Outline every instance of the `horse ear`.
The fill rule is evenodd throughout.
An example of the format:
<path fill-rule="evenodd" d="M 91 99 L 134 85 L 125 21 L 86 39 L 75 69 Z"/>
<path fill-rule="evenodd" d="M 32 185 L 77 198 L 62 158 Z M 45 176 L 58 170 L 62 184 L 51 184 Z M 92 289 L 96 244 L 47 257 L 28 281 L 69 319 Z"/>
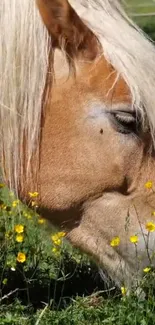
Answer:
<path fill-rule="evenodd" d="M 67 53 L 71 56 L 77 56 L 80 54 L 91 60 L 95 59 L 98 53 L 99 49 L 99 43 L 96 37 L 91 30 L 87 27 L 74 10 L 71 6 L 67 0 L 36 0 L 43 21 L 49 32 L 52 37 L 53 46 L 59 48 L 63 47 Z"/>

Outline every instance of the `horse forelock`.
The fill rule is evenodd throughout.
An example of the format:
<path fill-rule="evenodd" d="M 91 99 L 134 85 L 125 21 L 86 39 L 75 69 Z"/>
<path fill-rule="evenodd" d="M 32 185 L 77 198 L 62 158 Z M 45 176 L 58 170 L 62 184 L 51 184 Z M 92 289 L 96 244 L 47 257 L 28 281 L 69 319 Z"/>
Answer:
<path fill-rule="evenodd" d="M 28 171 L 32 156 L 36 148 L 39 148 L 41 116 L 43 109 L 42 104 L 46 82 L 49 56 L 49 36 L 42 22 L 35 4 L 35 0 L 1 0 L 0 5 L 0 25 L 1 29 L 0 46 L 0 117 L 1 121 L 0 125 L 1 139 L 0 137 L 1 157 L 1 165 L 5 172 L 9 185 L 18 188 L 19 180 L 23 171 L 23 165 Z M 120 5 L 119 1 L 105 0 L 70 0 L 70 2 L 80 16 L 92 30 L 96 35 L 102 46 L 104 55 L 107 61 L 111 63 L 116 70 L 123 78 L 131 91 L 132 102 L 133 108 L 139 110 L 143 119 L 147 116 L 150 125 L 153 141 L 155 138 L 155 105 L 154 86 L 155 82 L 155 49 L 153 45 L 134 23 L 128 18 Z M 26 162 L 23 160 L 25 148 L 25 137 L 27 157 Z"/>

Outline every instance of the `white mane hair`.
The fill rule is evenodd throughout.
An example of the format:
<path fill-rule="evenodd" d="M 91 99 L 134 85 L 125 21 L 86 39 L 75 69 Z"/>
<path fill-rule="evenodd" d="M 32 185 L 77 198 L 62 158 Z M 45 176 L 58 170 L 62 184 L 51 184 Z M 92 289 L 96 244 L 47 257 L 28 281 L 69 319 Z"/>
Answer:
<path fill-rule="evenodd" d="M 9 186 L 17 190 L 22 173 L 23 174 L 24 168 L 29 169 L 31 157 L 39 142 L 41 116 L 42 110 L 42 100 L 47 76 L 48 58 L 49 51 L 48 40 L 48 34 L 43 24 L 35 4 L 35 0 L 0 0 L 0 91 L 0 149 L 1 163 L 3 175 L 9 182 Z"/>
<path fill-rule="evenodd" d="M 49 37 L 40 17 L 35 4 L 35 0 L 0 0 L 0 7 L 0 93 L 0 138 L 1 164 L 4 176 L 9 182 L 10 187 L 18 188 L 24 168 L 28 171 L 33 153 L 39 147 L 41 118 L 43 107 L 42 102 L 47 75 L 49 52 Z M 140 111 L 143 119 L 147 116 L 152 134 L 153 141 L 155 141 L 155 47 L 151 42 L 135 24 L 128 18 L 123 8 L 117 0 L 68 0 L 75 9 L 79 15 L 96 34 L 103 48 L 103 53 L 106 58 L 114 67 L 120 76 L 124 78 L 131 92 L 132 100 L 132 104 L 137 111 Z"/>

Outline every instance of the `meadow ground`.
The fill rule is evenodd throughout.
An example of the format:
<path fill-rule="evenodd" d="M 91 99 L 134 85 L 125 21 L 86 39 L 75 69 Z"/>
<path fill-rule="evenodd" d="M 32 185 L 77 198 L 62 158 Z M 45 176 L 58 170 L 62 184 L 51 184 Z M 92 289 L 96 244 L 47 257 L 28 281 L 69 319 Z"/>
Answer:
<path fill-rule="evenodd" d="M 125 0 L 125 2 L 131 11 L 131 12 L 136 13 L 136 12 L 138 13 L 151 12 L 155 11 L 155 1 L 153 0 Z"/>
<path fill-rule="evenodd" d="M 129 14 L 135 21 L 144 31 L 147 34 L 155 41 L 155 0 L 125 0 L 127 10 Z"/>
<path fill-rule="evenodd" d="M 144 277 L 139 287 L 142 292 L 145 292 L 145 299 L 141 299 L 141 295 L 136 296 L 132 291 L 128 296 L 128 288 L 122 287 L 120 290 L 111 283 L 104 283 L 101 279 L 97 268 L 88 256 L 82 254 L 77 249 L 73 249 L 65 239 L 65 233 L 51 227 L 43 218 L 39 217 L 36 211 L 38 194 L 37 192 L 29 193 L 30 200 L 28 207 L 23 205 L 20 201 L 15 198 L 13 193 L 8 191 L 4 184 L 0 184 L 0 325 L 60 325 L 90 325 L 107 324 L 132 325 L 137 324 L 146 325 L 151 325 L 155 324 L 155 302 L 154 298 L 155 286 L 155 274 L 153 268 L 149 268 L 144 271 Z M 131 245 L 136 245 L 136 236 L 131 240 Z M 155 232 L 155 223 L 153 229 Z"/>

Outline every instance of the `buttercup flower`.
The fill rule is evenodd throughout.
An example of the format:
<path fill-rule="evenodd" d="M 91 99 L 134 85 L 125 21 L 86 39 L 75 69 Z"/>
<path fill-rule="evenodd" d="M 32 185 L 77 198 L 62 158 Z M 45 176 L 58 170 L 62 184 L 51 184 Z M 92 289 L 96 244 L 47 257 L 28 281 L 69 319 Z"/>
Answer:
<path fill-rule="evenodd" d="M 144 271 L 142 272 L 147 273 L 151 271 L 151 268 L 149 267 L 147 267 L 142 270 Z"/>
<path fill-rule="evenodd" d="M 16 207 L 19 203 L 21 201 L 18 200 L 16 200 L 12 202 L 12 207 Z"/>
<path fill-rule="evenodd" d="M 38 205 L 36 201 L 32 201 L 31 204 L 32 207 L 36 207 L 37 209 Z"/>
<path fill-rule="evenodd" d="M 24 236 L 20 234 L 16 236 L 16 242 L 21 243 L 23 242 L 24 238 Z"/>
<path fill-rule="evenodd" d="M 25 253 L 19 252 L 17 256 L 17 258 L 16 258 L 19 263 L 24 263 L 26 261 L 26 257 Z"/>
<path fill-rule="evenodd" d="M 59 238 L 65 237 L 66 235 L 66 233 L 64 232 L 58 232 L 57 235 Z"/>
<path fill-rule="evenodd" d="M 30 197 L 30 198 L 34 198 L 38 197 L 39 193 L 37 192 L 30 192 L 28 193 Z"/>
<path fill-rule="evenodd" d="M 0 188 L 6 187 L 5 186 L 5 184 L 4 183 L 0 183 Z"/>
<path fill-rule="evenodd" d="M 60 238 L 57 237 L 57 235 L 54 235 L 51 237 L 54 244 L 58 246 L 60 246 L 62 242 Z"/>
<path fill-rule="evenodd" d="M 149 181 L 145 183 L 145 188 L 150 189 L 152 189 L 153 185 L 153 182 L 151 181 Z"/>
<path fill-rule="evenodd" d="M 20 224 L 16 225 L 14 228 L 15 232 L 19 234 L 24 232 L 24 226 Z"/>
<path fill-rule="evenodd" d="M 121 289 L 122 295 L 126 295 L 127 291 L 127 288 L 125 287 L 121 287 Z"/>
<path fill-rule="evenodd" d="M 111 240 L 110 244 L 112 247 L 116 247 L 119 246 L 120 242 L 120 238 L 119 237 L 115 237 Z"/>
<path fill-rule="evenodd" d="M 133 235 L 135 236 L 130 236 L 130 242 L 136 244 L 137 244 L 138 240 L 139 240 L 138 237 L 139 236 Z"/>
<path fill-rule="evenodd" d="M 39 224 L 43 224 L 47 221 L 43 218 L 39 218 L 38 221 Z"/>
<path fill-rule="evenodd" d="M 149 232 L 154 232 L 155 230 L 155 224 L 151 222 L 148 222 L 145 226 L 145 227 L 148 231 Z"/>
<path fill-rule="evenodd" d="M 54 241 L 54 244 L 58 246 L 60 246 L 62 242 L 62 240 L 60 239 L 58 239 Z"/>
<path fill-rule="evenodd" d="M 58 248 L 54 247 L 53 249 L 52 247 L 52 252 L 56 255 L 60 255 L 60 250 Z"/>
<path fill-rule="evenodd" d="M 60 246 L 62 242 L 62 238 L 67 234 L 64 232 L 59 232 L 51 236 L 51 238 L 54 244 L 58 246 Z"/>

